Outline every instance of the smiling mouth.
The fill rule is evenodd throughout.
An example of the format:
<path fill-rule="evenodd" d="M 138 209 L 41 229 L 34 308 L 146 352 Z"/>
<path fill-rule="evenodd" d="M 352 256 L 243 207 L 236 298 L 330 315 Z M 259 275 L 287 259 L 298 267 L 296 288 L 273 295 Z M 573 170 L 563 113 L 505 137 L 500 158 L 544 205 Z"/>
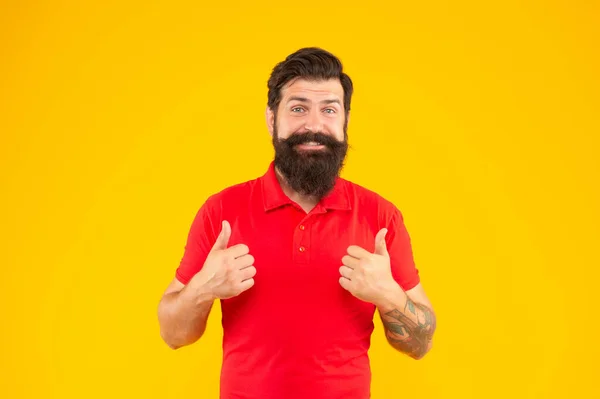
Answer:
<path fill-rule="evenodd" d="M 311 141 L 305 143 L 297 144 L 296 147 L 305 148 L 312 148 L 314 149 L 323 148 L 326 146 L 317 142 Z"/>

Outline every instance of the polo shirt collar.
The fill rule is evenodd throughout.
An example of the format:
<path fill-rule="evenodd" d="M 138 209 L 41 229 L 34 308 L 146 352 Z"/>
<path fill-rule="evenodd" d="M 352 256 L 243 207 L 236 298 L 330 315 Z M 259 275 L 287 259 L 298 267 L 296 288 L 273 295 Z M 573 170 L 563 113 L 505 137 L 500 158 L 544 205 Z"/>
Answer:
<path fill-rule="evenodd" d="M 274 163 L 272 160 L 267 170 L 261 179 L 263 201 L 265 212 L 285 205 L 292 204 L 292 201 L 285 194 L 277 178 Z M 334 186 L 330 193 L 325 196 L 316 206 L 324 209 L 350 210 L 351 208 L 348 191 L 345 180 L 338 177 Z"/>

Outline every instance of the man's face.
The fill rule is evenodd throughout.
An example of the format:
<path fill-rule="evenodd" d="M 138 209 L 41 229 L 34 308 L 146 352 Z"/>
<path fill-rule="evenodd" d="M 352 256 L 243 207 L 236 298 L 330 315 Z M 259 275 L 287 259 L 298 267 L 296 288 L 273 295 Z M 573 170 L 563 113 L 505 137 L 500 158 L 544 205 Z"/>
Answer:
<path fill-rule="evenodd" d="M 275 165 L 293 189 L 301 194 L 314 196 L 320 199 L 329 192 L 335 183 L 335 179 L 341 171 L 348 147 L 347 140 L 347 124 L 343 102 L 343 88 L 338 80 L 321 81 L 317 82 L 298 79 L 282 89 L 282 98 L 276 114 L 267 109 L 267 119 L 275 151 Z"/>

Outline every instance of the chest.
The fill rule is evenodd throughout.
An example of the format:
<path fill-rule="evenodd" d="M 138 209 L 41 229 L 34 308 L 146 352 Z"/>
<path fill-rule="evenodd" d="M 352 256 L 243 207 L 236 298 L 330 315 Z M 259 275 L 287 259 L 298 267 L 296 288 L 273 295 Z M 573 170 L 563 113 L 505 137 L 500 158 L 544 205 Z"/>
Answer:
<path fill-rule="evenodd" d="M 306 312 L 314 314 L 316 309 L 333 308 L 349 308 L 359 311 L 363 309 L 370 311 L 370 305 L 358 300 L 340 286 L 339 282 L 342 259 L 350 245 L 358 245 L 370 251 L 374 249 L 375 228 L 369 220 L 349 211 L 332 211 L 310 214 L 288 207 L 250 218 L 239 218 L 233 221 L 230 245 L 241 243 L 246 244 L 255 260 L 254 265 L 257 270 L 254 287 L 238 297 L 228 300 L 226 306 L 246 308 L 251 306 L 275 308 L 281 304 L 296 312 Z"/>
<path fill-rule="evenodd" d="M 259 217 L 230 218 L 232 229 L 230 245 L 241 243 L 246 244 L 255 260 L 254 265 L 257 270 L 252 288 L 238 296 L 222 302 L 223 325 L 231 330 L 241 329 L 251 336 L 252 326 L 260 326 L 261 334 L 270 334 L 271 339 L 278 340 L 283 330 L 288 334 L 314 335 L 316 341 L 323 331 L 333 331 L 341 328 L 348 331 L 359 331 L 361 335 L 372 326 L 373 305 L 359 300 L 342 288 L 339 282 L 342 259 L 350 245 L 357 245 L 373 252 L 376 226 L 368 217 L 363 217 L 351 211 L 331 211 L 309 214 L 290 207 L 263 214 L 255 212 Z M 322 326 L 315 329 L 307 326 Z"/>
<path fill-rule="evenodd" d="M 358 245 L 369 251 L 373 250 L 376 231 L 370 227 L 371 224 L 348 211 L 331 211 L 314 214 L 306 214 L 289 207 L 253 218 L 241 218 L 233 223 L 230 245 L 241 243 L 246 244 L 255 259 L 255 266 L 257 270 L 256 283 L 275 285 L 300 284 L 305 287 L 315 289 L 338 285 L 339 268 L 342 264 L 342 259 L 350 245 Z"/>

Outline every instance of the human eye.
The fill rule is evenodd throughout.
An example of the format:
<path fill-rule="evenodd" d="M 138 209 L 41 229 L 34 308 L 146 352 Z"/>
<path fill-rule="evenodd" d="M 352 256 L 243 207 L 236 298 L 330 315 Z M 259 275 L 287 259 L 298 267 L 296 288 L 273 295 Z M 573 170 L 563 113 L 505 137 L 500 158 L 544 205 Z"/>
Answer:
<path fill-rule="evenodd" d="M 336 112 L 337 111 L 333 108 L 326 108 L 324 111 L 327 113 L 331 114 L 335 114 Z"/>
<path fill-rule="evenodd" d="M 295 112 L 299 112 L 303 111 L 303 108 L 299 106 L 296 106 L 291 108 L 291 111 L 297 113 Z"/>

